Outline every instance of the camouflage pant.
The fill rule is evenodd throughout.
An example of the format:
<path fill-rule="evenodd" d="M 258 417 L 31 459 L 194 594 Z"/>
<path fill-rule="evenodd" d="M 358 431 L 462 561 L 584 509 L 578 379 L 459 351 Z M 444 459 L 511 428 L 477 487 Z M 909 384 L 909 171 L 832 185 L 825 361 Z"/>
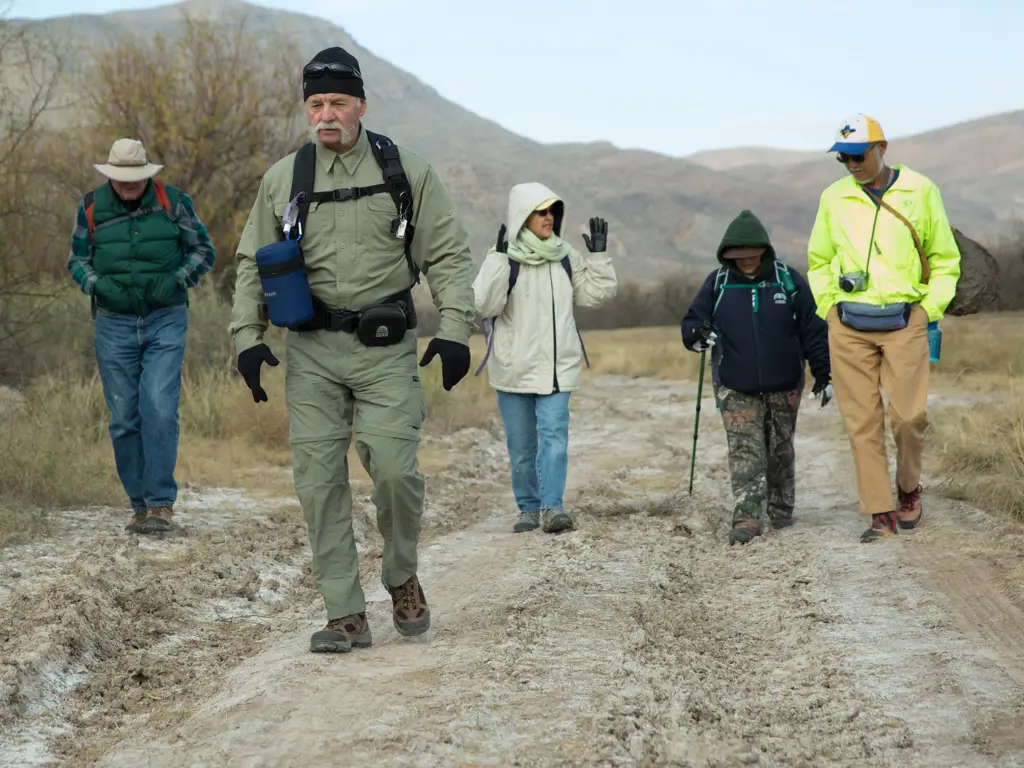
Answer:
<path fill-rule="evenodd" d="M 793 440 L 801 396 L 800 390 L 769 393 L 762 396 L 748 395 L 721 386 L 715 388 L 716 401 L 722 416 L 728 443 L 728 456 L 734 502 L 733 521 L 748 520 L 765 524 L 768 518 L 785 518 L 793 515 L 795 495 L 795 453 Z"/>

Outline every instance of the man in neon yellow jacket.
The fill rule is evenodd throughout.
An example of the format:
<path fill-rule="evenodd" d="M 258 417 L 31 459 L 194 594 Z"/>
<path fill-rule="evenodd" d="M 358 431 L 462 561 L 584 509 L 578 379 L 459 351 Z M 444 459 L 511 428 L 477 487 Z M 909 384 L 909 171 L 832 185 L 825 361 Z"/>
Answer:
<path fill-rule="evenodd" d="M 843 122 L 830 149 L 849 173 L 823 191 L 808 245 L 808 279 L 820 316 L 828 322 L 834 395 L 849 437 L 855 465 L 861 514 L 870 514 L 873 522 L 860 539 L 866 542 L 919 525 L 922 513 L 920 475 L 927 419 L 926 406 L 929 375 L 928 325 L 939 322 L 954 295 L 960 274 L 960 256 L 937 186 L 928 178 L 904 165 L 887 166 L 884 156 L 888 145 L 877 120 L 858 114 Z M 889 414 L 897 450 L 897 503 L 894 507 L 884 439 L 884 410 L 879 385 L 889 399 Z"/>

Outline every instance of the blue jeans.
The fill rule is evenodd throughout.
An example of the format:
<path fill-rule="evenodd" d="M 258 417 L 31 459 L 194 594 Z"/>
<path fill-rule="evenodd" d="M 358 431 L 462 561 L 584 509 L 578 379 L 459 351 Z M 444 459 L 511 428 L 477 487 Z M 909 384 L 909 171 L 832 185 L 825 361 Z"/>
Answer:
<path fill-rule="evenodd" d="M 498 391 L 498 404 L 505 430 L 510 461 L 513 492 L 519 511 L 536 511 L 540 509 L 562 509 L 566 482 L 570 392 L 547 395 L 518 394 Z"/>
<path fill-rule="evenodd" d="M 188 318 L 186 306 L 158 309 L 145 317 L 114 313 L 98 310 L 95 323 L 95 351 L 106 403 L 111 413 L 109 427 L 117 472 L 130 501 L 133 512 L 140 513 L 157 506 L 173 506 L 177 496 L 177 485 L 174 477 L 179 435 L 179 419 L 178 414 Z"/>

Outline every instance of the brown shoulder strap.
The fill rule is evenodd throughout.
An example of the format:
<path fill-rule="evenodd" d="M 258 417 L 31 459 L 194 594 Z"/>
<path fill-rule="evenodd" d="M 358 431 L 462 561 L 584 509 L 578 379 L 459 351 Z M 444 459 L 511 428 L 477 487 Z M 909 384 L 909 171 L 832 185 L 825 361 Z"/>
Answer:
<path fill-rule="evenodd" d="M 930 266 L 928 260 L 918 236 L 912 224 L 903 216 L 880 197 L 876 197 L 872 192 L 865 187 L 865 191 L 876 201 L 883 207 L 890 212 L 897 218 L 909 229 L 919 256 L 922 267 L 922 283 L 927 284 L 930 274 Z"/>

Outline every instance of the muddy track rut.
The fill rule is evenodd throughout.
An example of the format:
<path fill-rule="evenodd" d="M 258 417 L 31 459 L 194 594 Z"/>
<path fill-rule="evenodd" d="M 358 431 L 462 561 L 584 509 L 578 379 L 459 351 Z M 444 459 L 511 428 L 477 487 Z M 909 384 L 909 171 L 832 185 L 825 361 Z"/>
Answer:
<path fill-rule="evenodd" d="M 808 399 L 798 424 L 798 524 L 741 548 L 726 545 L 729 493 L 721 422 L 710 398 L 703 403 L 694 496 L 685 496 L 693 421 L 692 385 L 595 376 L 574 400 L 568 499 L 580 529 L 558 536 L 510 533 L 513 509 L 500 433 L 475 431 L 451 438 L 449 448 L 466 454 L 467 464 L 434 480 L 421 574 L 434 615 L 432 630 L 421 639 L 401 639 L 391 625 L 389 599 L 379 583 L 376 535 L 363 519 L 364 575 L 375 647 L 329 658 L 307 653 L 308 635 L 323 622 L 298 542 L 289 555 L 297 586 L 292 608 L 237 622 L 236 632 L 251 640 L 237 663 L 207 664 L 197 644 L 167 650 L 170 665 L 198 663 L 208 684 L 158 689 L 169 699 L 122 711 L 99 737 L 73 731 L 77 746 L 56 751 L 66 765 L 138 766 L 484 766 L 1024 766 L 1024 654 L 1021 650 L 1020 529 L 925 491 L 925 528 L 868 546 L 861 545 L 849 457 L 834 405 L 822 412 Z M 176 618 L 193 627 L 202 599 Z M 84 701 L 65 705 L 81 720 Z"/>

